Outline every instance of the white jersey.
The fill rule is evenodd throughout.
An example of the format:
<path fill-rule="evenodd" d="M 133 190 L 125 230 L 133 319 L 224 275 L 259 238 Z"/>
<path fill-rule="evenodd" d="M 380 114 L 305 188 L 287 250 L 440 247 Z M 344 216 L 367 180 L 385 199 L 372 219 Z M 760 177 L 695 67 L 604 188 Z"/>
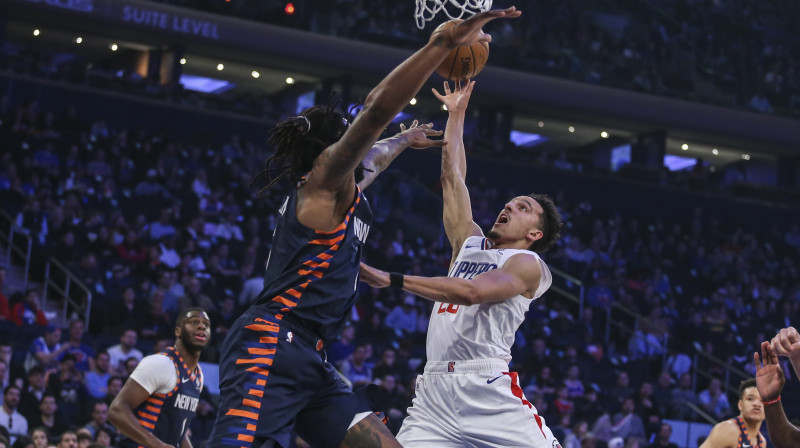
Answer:
<path fill-rule="evenodd" d="M 502 267 L 509 258 L 518 254 L 534 255 L 540 263 L 542 273 L 540 283 L 532 299 L 519 295 L 497 303 L 486 303 L 468 306 L 435 302 L 432 312 L 427 337 L 427 356 L 429 361 L 457 361 L 487 359 L 499 359 L 509 363 L 511 359 L 511 347 L 514 343 L 515 333 L 523 321 L 531 303 L 548 289 L 552 282 L 552 276 L 547 266 L 535 252 L 515 249 L 489 249 L 491 244 L 487 239 L 479 236 L 473 236 L 466 239 L 456 260 L 447 276 L 470 279 L 487 271 Z"/>

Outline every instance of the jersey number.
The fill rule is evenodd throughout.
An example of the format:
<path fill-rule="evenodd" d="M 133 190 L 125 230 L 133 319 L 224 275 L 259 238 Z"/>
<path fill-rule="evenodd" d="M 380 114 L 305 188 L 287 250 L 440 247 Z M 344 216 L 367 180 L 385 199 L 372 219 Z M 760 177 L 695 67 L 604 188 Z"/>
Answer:
<path fill-rule="evenodd" d="M 460 305 L 440 303 L 440 305 L 437 314 L 447 313 L 456 314 Z M 446 307 L 444 306 L 447 305 Z"/>

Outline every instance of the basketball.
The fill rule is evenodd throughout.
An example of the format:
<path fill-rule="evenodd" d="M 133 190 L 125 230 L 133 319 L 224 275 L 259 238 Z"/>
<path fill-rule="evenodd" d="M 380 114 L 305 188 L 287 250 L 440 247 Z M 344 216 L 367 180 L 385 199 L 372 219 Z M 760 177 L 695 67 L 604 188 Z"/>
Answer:
<path fill-rule="evenodd" d="M 470 46 L 465 46 L 454 48 L 436 70 L 437 73 L 448 80 L 464 80 L 469 78 L 473 78 L 482 71 L 488 61 L 489 51 L 489 46 L 487 42 L 477 42 Z M 440 32 L 446 31 L 461 20 L 454 19 L 443 23 L 437 27 L 433 34 Z"/>

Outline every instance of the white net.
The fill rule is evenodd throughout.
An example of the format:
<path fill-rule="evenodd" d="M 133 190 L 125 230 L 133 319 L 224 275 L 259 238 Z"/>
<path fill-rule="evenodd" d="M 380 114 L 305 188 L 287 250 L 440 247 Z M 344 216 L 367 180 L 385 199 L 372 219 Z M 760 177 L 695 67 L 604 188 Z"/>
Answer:
<path fill-rule="evenodd" d="M 451 19 L 465 19 L 477 13 L 489 10 L 492 5 L 492 0 L 416 0 L 415 18 L 419 29 L 423 29 L 426 23 L 432 20 L 440 11 L 444 11 L 447 17 Z"/>

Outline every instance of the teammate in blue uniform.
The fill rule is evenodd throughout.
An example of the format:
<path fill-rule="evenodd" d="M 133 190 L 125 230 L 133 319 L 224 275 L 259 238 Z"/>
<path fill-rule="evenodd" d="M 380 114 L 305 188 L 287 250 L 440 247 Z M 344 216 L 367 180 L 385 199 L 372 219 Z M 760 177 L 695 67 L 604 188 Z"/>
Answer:
<path fill-rule="evenodd" d="M 314 447 L 400 447 L 380 420 L 348 390 L 325 359 L 324 346 L 339 330 L 354 303 L 362 248 L 372 222 L 372 213 L 358 185 L 357 171 L 363 159 L 376 160 L 367 154 L 383 130 L 411 99 L 453 47 L 491 40 L 479 30 L 483 25 L 496 18 L 520 16 L 514 7 L 475 15 L 444 32 L 434 33 L 428 44 L 390 73 L 366 98 L 364 107 L 352 125 L 331 107 L 317 106 L 277 125 L 269 140 L 277 149 L 268 166 L 267 174 L 286 175 L 297 184 L 281 206 L 265 277 L 265 287 L 256 303 L 237 320 L 226 337 L 220 365 L 220 405 L 209 447 L 288 447 L 292 430 Z"/>
<path fill-rule="evenodd" d="M 192 448 L 186 432 L 190 422 L 194 416 L 203 386 L 203 375 L 198 363 L 201 351 L 208 345 L 211 337 L 211 325 L 207 313 L 201 308 L 189 308 L 182 311 L 178 317 L 175 329 L 176 343 L 161 353 L 145 357 L 138 365 L 112 403 L 109 412 L 109 419 L 122 435 L 115 445 L 119 448 L 136 448 L 140 447 L 155 448 Z"/>

